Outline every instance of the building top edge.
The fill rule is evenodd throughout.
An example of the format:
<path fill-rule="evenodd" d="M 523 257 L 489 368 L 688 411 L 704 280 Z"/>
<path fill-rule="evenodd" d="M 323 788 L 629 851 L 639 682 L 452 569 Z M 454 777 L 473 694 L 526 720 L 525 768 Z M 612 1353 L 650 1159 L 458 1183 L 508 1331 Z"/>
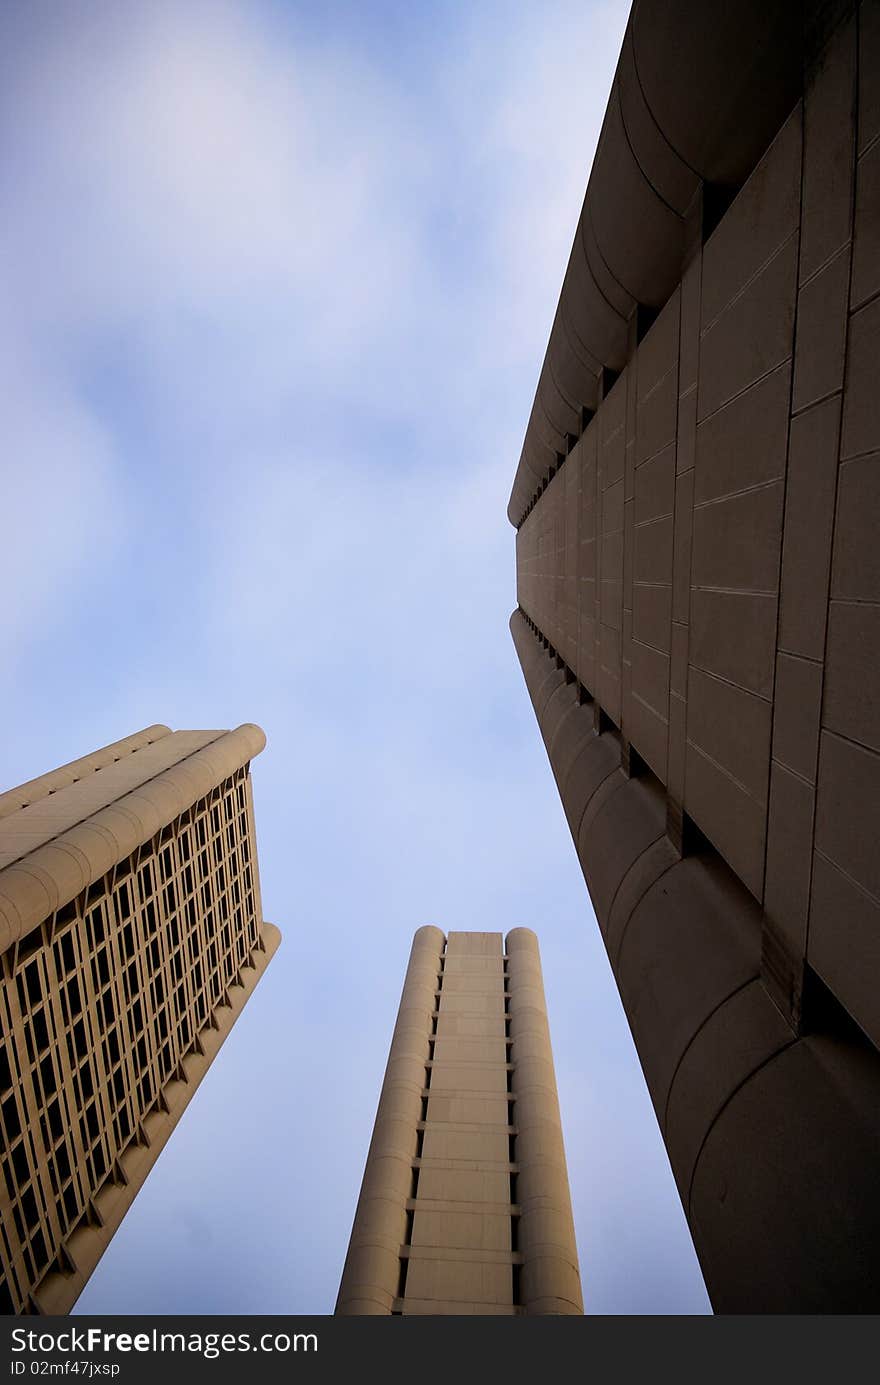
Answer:
<path fill-rule="evenodd" d="M 696 227 L 699 235 L 704 184 L 734 194 L 747 179 L 802 92 L 806 34 L 818 28 L 809 21 L 825 1 L 747 0 L 733 7 L 699 0 L 635 0 L 629 17 L 506 512 L 516 528 L 601 401 L 608 371 L 612 379 L 625 367 L 638 334 L 630 329 L 643 308 L 649 320 L 664 305 L 680 280 Z M 836 0 L 835 17 L 845 16 L 845 0 Z"/>
<path fill-rule="evenodd" d="M 32 811 L 23 810 L 0 822 L 0 951 L 6 950 L 180 815 L 244 766 L 265 747 L 266 739 L 260 727 L 248 722 L 231 732 L 171 732 L 139 750 L 141 759 L 122 761 L 104 770 L 104 782 L 98 772 L 33 805 Z"/>

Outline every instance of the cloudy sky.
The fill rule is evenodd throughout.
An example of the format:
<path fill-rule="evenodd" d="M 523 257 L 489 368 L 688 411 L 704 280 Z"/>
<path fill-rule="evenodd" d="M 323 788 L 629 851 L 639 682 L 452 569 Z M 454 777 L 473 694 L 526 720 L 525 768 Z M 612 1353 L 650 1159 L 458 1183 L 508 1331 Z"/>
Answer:
<path fill-rule="evenodd" d="M 587 1308 L 594 1313 L 702 1313 L 709 1307 L 668 1165 L 506 626 L 515 599 L 514 540 L 505 508 L 625 23 L 625 0 L 46 0 L 11 0 L 0 14 L 0 398 L 3 471 L 4 788 L 158 720 L 177 728 L 262 724 L 269 743 L 253 770 L 265 916 L 282 928 L 284 943 L 79 1303 L 82 1312 L 332 1312 L 412 932 L 427 921 L 447 929 L 532 927 L 540 934 Z"/>

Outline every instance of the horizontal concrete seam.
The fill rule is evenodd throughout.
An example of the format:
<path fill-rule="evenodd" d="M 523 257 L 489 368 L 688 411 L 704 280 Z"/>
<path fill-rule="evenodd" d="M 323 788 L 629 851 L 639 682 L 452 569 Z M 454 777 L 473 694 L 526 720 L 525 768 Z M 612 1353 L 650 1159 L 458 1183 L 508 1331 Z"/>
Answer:
<path fill-rule="evenodd" d="M 757 806 L 762 809 L 766 809 L 766 800 L 763 801 L 755 796 L 750 789 L 724 766 L 688 737 L 685 743 L 721 773 L 732 783 L 737 787 Z"/>
<path fill-rule="evenodd" d="M 808 275 L 798 282 L 798 294 L 808 287 L 828 269 L 834 261 L 840 258 L 852 248 L 853 242 L 853 237 L 849 236 L 833 251 Z"/>
<path fill-rule="evenodd" d="M 859 607 L 880 608 L 880 602 L 875 598 L 841 597 L 836 596 L 831 596 L 829 603 L 829 607 Z M 854 459 L 847 459 L 850 461 Z"/>
<path fill-rule="evenodd" d="M 839 470 L 849 467 L 853 464 L 868 458 L 873 459 L 880 456 L 880 449 L 875 448 L 865 453 L 849 455 L 840 459 Z M 831 599 L 842 604 L 847 600 L 855 604 L 878 604 L 865 599 L 861 602 L 856 598 L 832 598 Z M 810 657 L 801 654 L 797 656 L 805 659 Z M 814 662 L 823 662 L 820 660 L 810 660 Z"/>
<path fill-rule="evenodd" d="M 493 1090 L 478 1089 L 470 1090 L 463 1090 L 458 1087 L 437 1087 L 433 1085 L 429 1088 L 422 1088 L 422 1095 L 429 1098 L 452 1099 L 458 1101 L 474 1099 L 491 1099 L 501 1101 L 510 1101 L 516 1099 L 516 1094 L 508 1091 L 504 1088 Z"/>
<path fill-rule="evenodd" d="M 874 289 L 861 299 L 850 309 L 849 320 L 852 320 L 859 313 L 875 304 L 880 295 L 880 289 Z"/>
<path fill-rule="evenodd" d="M 435 1264 L 442 1263 L 473 1264 L 484 1266 L 509 1266 L 524 1264 L 524 1255 L 520 1252 L 500 1248 L 484 1247 L 450 1246 L 425 1242 L 414 1245 L 401 1243 L 399 1250 L 400 1258 L 429 1261 Z"/>
<path fill-rule="evenodd" d="M 772 706 L 774 701 L 766 695 L 735 681 L 731 678 L 720 674 L 689 658 L 688 663 L 688 668 L 694 668 L 715 682 L 721 683 L 736 689 Z"/>
<path fill-rule="evenodd" d="M 487 1170 L 494 1172 L 519 1172 L 522 1166 L 514 1161 L 499 1159 L 494 1160 L 481 1157 L 454 1157 L 439 1155 L 423 1155 L 421 1156 L 410 1156 L 410 1163 L 413 1168 L 469 1172 Z M 434 1125 L 429 1120 L 426 1124 L 426 1129 L 429 1133 Z"/>
<path fill-rule="evenodd" d="M 794 778 L 813 791 L 817 788 L 816 781 L 812 780 L 781 760 L 774 756 L 771 756 L 771 772 L 774 765 L 784 770 Z"/>
<path fill-rule="evenodd" d="M 759 385 L 763 383 L 778 371 L 782 370 L 791 363 L 793 358 L 791 352 L 785 357 L 757 375 L 744 386 L 725 399 L 713 409 L 704 415 L 698 417 L 696 421 L 696 429 L 697 435 L 701 427 L 731 405 L 742 398 Z"/>
<path fill-rule="evenodd" d="M 439 1197 L 430 1199 L 420 1195 L 415 1198 L 405 1199 L 406 1210 L 419 1211 L 482 1212 L 491 1214 L 520 1216 L 520 1205 L 509 1201 L 467 1200 Z"/>
<path fill-rule="evenodd" d="M 717 505 L 723 504 L 731 500 L 780 486 L 786 480 L 783 472 L 777 476 L 712 497 L 705 500 L 695 501 L 693 505 L 694 512 L 707 510 Z"/>
<path fill-rule="evenodd" d="M 798 240 L 800 231 L 799 223 L 774 249 L 732 296 L 725 302 L 715 317 L 700 327 L 700 343 L 713 329 L 721 320 L 729 310 L 739 302 L 770 266 L 776 260 L 782 255 L 789 245 Z"/>
<path fill-rule="evenodd" d="M 818 395 L 796 409 L 791 410 L 791 422 L 794 422 L 795 418 L 801 418 L 812 409 L 816 409 L 839 396 L 843 395 L 843 389 L 839 384 L 836 389 L 829 389 L 822 395 Z M 841 458 L 841 462 L 850 460 L 850 457 Z"/>
<path fill-rule="evenodd" d="M 674 518 L 674 511 L 671 510 L 664 513 L 652 516 L 647 519 L 634 521 L 634 530 L 644 530 Z M 621 532 L 620 530 L 606 532 Z"/>
<path fill-rule="evenodd" d="M 824 659 L 817 659 L 812 656 L 803 654 L 800 650 L 792 649 L 784 645 L 780 644 L 776 651 L 777 655 L 782 654 L 789 658 L 798 660 L 805 663 L 811 664 L 815 669 L 820 670 L 824 668 Z"/>
<path fill-rule="evenodd" d="M 570 1254 L 566 1254 L 563 1245 L 551 1242 L 539 1242 L 534 1249 L 530 1248 L 526 1254 L 526 1263 L 531 1264 L 539 1260 L 550 1259 L 562 1262 L 579 1274 L 579 1265 L 575 1260 L 571 1259 Z"/>
<path fill-rule="evenodd" d="M 814 844 L 813 848 L 815 855 L 845 878 L 850 885 L 863 897 L 876 906 L 880 907 L 880 898 L 873 893 L 829 856 Z"/>
<path fill-rule="evenodd" d="M 376 1249 L 386 1252 L 390 1255 L 396 1255 L 399 1242 L 396 1238 L 384 1237 L 379 1233 L 369 1232 L 358 1234 L 353 1232 L 349 1247 L 355 1250 Z M 394 1203 L 395 1210 L 403 1211 L 402 1204 Z M 374 1281 L 366 1280 L 360 1282 L 369 1283 Z M 381 1290 L 381 1285 L 376 1285 L 377 1288 Z"/>
<path fill-rule="evenodd" d="M 668 725 L 668 717 L 656 708 L 643 697 L 640 693 L 631 688 L 631 696 L 633 700 L 637 702 L 661 721 L 664 725 Z M 637 745 L 633 742 L 636 749 L 638 749 Z M 652 646 L 645 646 L 649 648 L 655 648 Z M 659 653 L 663 651 L 655 650 Z M 636 643 L 642 643 L 637 640 Z"/>
<path fill-rule="evenodd" d="M 678 367 L 678 361 L 677 356 L 664 372 L 642 396 L 637 393 L 636 406 L 636 412 L 653 398 L 671 376 L 677 373 Z M 675 442 L 675 433 L 667 439 L 650 454 L 641 459 L 635 466 L 636 471 L 641 467 L 652 461 Z M 629 441 L 628 445 L 635 445 L 638 437 L 634 435 Z"/>
<path fill-rule="evenodd" d="M 479 1304 L 504 1309 L 504 1315 L 511 1313 L 516 1306 L 488 1298 L 476 1299 L 470 1297 L 463 1299 L 436 1294 L 428 1298 L 414 1300 L 420 1303 L 431 1303 L 450 1304 L 461 1303 L 471 1305 Z M 408 1295 L 401 1303 L 408 1303 L 413 1301 Z"/>
<path fill-rule="evenodd" d="M 865 145 L 857 154 L 856 165 L 871 152 L 880 141 L 880 129 Z"/>
<path fill-rule="evenodd" d="M 433 1069 L 436 1074 L 440 1074 L 447 1069 L 464 1069 L 476 1071 L 488 1070 L 493 1071 L 502 1071 L 511 1070 L 514 1065 L 502 1059 L 460 1059 L 453 1056 L 444 1055 L 437 1059 L 425 1059 L 425 1066 Z M 496 1043 L 504 1043 L 504 1038 L 495 1038 Z M 461 1036 L 450 1036 L 451 1039 Z"/>
<path fill-rule="evenodd" d="M 610 431 L 603 434 L 598 445 L 602 451 L 607 450 L 625 430 L 626 422 L 625 417 Z M 603 471 L 600 476 L 603 482 L 599 491 L 603 495 L 613 486 L 619 483 L 624 477 L 616 476 L 610 479 L 605 479 Z M 602 464 L 600 460 L 599 465 L 601 471 Z M 602 420 L 607 424 L 608 420 Z"/>
<path fill-rule="evenodd" d="M 706 592 L 716 594 L 739 596 L 759 597 L 778 599 L 778 589 L 767 589 L 761 588 L 728 586 L 695 582 L 690 583 L 690 592 Z"/>
<path fill-rule="evenodd" d="M 827 736 L 846 745 L 854 747 L 862 751 L 871 759 L 880 761 L 880 753 L 873 747 L 852 737 L 847 736 L 827 725 L 821 724 L 821 732 Z"/>

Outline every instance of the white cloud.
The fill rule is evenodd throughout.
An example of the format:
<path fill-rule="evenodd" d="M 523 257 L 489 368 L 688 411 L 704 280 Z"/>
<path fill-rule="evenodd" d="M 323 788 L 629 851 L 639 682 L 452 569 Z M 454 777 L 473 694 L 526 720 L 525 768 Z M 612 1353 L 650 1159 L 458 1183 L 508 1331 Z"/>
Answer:
<path fill-rule="evenodd" d="M 139 6 L 93 5 L 65 23 L 42 18 L 7 91 L 7 140 L 0 178 L 7 214 L 0 236 L 0 345 L 3 446 L 10 476 L 4 499 L 11 534 L 4 561 L 19 595 L 6 605 L 5 632 L 76 603 L 75 580 L 92 585 L 125 518 L 122 489 L 134 466 L 131 446 L 115 446 L 107 420 L 83 383 L 92 360 L 112 362 L 118 342 L 127 353 L 131 387 L 145 393 L 153 427 L 170 443 L 165 463 L 213 469 L 224 460 L 240 468 L 247 459 L 234 451 L 256 431 L 278 431 L 278 409 L 298 378 L 340 400 L 368 342 L 393 341 L 418 296 L 407 287 L 418 217 L 405 217 L 396 169 L 421 167 L 386 88 L 355 59 L 272 48 L 270 31 L 245 4 Z M 205 454 L 173 455 L 196 431 L 208 445 Z M 34 565 L 27 534 L 50 535 Z"/>
<path fill-rule="evenodd" d="M 48 629 L 56 629 L 64 616 L 64 584 L 73 583 L 86 568 L 105 570 L 117 554 L 124 535 L 124 508 L 114 476 L 114 443 L 101 423 L 81 402 L 63 380 L 23 357 L 23 345 L 8 340 L 0 327 L 0 408 L 2 439 L 3 542 L 0 546 L 0 634 L 9 660 Z M 78 620 L 88 625 L 89 614 L 80 603 Z"/>
<path fill-rule="evenodd" d="M 528 351 L 535 377 L 544 351 L 585 190 L 593 152 L 601 126 L 620 43 L 626 8 L 615 0 L 598 0 L 590 5 L 564 0 L 549 13 L 544 6 L 517 6 L 512 9 L 513 22 L 492 36 L 478 6 L 471 13 L 470 59 L 457 78 L 466 89 L 488 81 L 491 97 L 484 102 L 482 123 L 476 127 L 474 158 L 498 191 L 493 228 L 495 251 L 511 292 L 497 326 L 497 341 L 506 353 Z"/>

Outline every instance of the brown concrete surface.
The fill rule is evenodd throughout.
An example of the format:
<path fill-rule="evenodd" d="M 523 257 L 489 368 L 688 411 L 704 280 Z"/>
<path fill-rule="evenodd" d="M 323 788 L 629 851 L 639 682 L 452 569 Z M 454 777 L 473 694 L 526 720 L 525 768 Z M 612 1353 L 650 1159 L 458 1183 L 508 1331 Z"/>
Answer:
<path fill-rule="evenodd" d="M 499 933 L 450 932 L 423 926 L 415 935 L 335 1310 L 340 1315 L 554 1315 L 584 1312 L 537 939 L 527 928 L 509 932 L 505 955 Z"/>
<path fill-rule="evenodd" d="M 57 1314 L 69 1312 L 279 943 L 279 931 L 262 919 L 249 761 L 266 743 L 261 729 L 248 724 L 235 731 L 178 731 L 156 725 L 0 795 L 0 1312 Z"/>
<path fill-rule="evenodd" d="M 512 493 L 508 515 L 517 526 L 518 610 L 510 621 L 515 644 L 659 1119 L 714 1306 L 721 1311 L 857 1311 L 880 1308 L 880 873 L 877 846 L 880 823 L 880 569 L 877 562 L 880 362 L 880 3 L 719 3 L 636 0 L 630 19 Z"/>

